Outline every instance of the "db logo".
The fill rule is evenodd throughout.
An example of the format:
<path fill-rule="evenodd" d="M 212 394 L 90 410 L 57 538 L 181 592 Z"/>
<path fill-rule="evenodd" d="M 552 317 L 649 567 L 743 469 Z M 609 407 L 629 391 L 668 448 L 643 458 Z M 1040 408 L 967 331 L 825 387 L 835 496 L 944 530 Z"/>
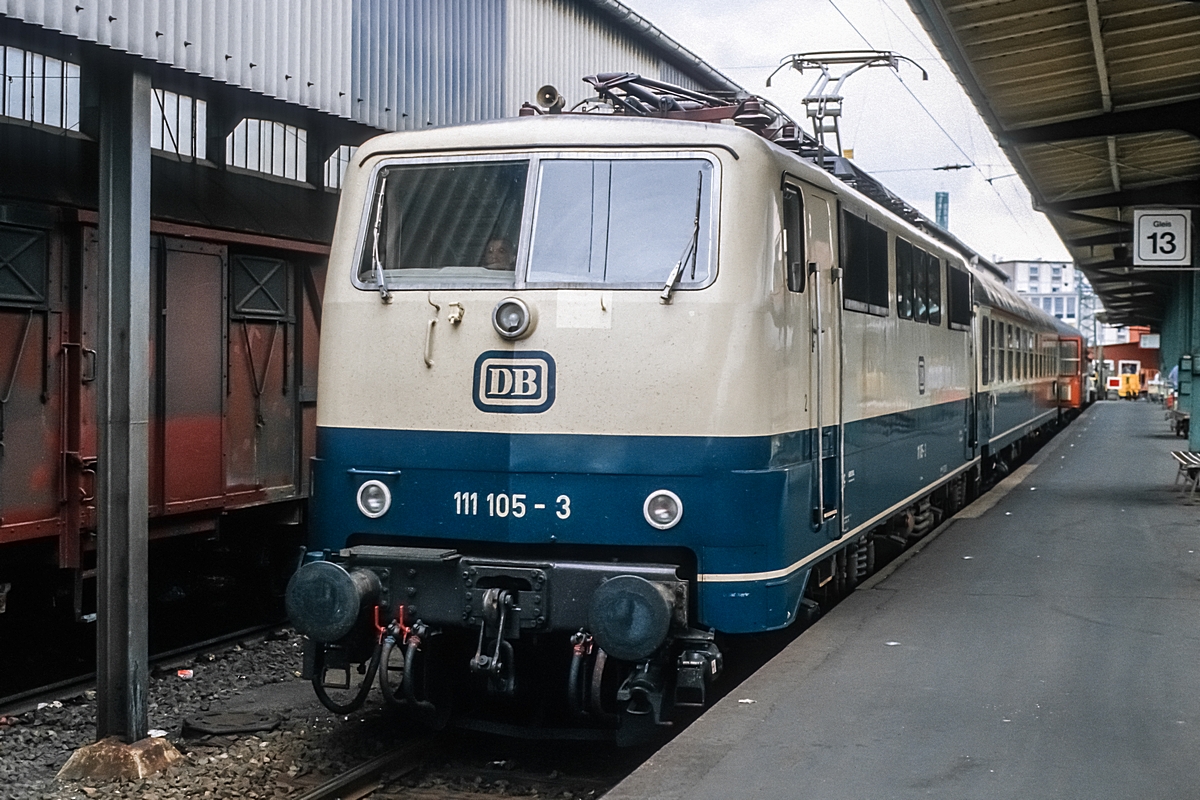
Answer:
<path fill-rule="evenodd" d="M 549 409 L 555 400 L 555 362 L 549 354 L 541 351 L 490 351 L 482 353 L 475 362 L 473 382 L 473 402 L 479 410 L 490 413 L 540 413 Z"/>

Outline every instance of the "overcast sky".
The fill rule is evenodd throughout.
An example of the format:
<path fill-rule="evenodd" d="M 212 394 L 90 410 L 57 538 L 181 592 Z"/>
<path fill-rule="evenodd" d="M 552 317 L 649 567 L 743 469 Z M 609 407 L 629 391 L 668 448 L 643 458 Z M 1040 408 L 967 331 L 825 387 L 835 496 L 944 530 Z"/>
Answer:
<path fill-rule="evenodd" d="M 766 89 L 765 79 L 787 54 L 836 50 L 890 50 L 913 59 L 929 73 L 924 83 L 918 68 L 902 62 L 898 75 L 886 67 L 866 69 L 849 78 L 843 89 L 842 148 L 853 149 L 855 162 L 929 217 L 935 218 L 935 192 L 950 193 L 949 228 L 983 255 L 997 259 L 1071 260 L 1045 217 L 1032 210 L 1029 194 L 954 77 L 904 0 L 624 0 L 632 9 L 751 92 L 767 96 L 811 132 L 801 100 L 819 76 L 817 72 L 785 70 Z M 969 169 L 937 172 L 936 166 L 971 164 Z"/>

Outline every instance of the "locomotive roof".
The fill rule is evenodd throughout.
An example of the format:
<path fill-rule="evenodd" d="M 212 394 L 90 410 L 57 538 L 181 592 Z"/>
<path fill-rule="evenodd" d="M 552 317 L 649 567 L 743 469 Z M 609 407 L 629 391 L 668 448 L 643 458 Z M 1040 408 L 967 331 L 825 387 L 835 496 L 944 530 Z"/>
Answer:
<path fill-rule="evenodd" d="M 685 149 L 689 147 L 715 147 L 731 151 L 738 159 L 753 147 L 763 154 L 769 150 L 768 141 L 746 130 L 727 124 L 595 114 L 558 114 L 499 119 L 455 126 L 386 134 L 371 139 L 358 150 L 356 157 L 360 163 L 369 157 L 393 153 L 452 152 L 460 150 L 496 150 L 567 147 L 668 146 Z"/>

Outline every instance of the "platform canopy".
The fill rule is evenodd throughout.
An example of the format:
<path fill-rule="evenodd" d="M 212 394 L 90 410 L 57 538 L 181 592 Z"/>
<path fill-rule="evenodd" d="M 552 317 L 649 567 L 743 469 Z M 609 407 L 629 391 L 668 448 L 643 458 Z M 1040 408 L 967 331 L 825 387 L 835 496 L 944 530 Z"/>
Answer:
<path fill-rule="evenodd" d="M 1200 216 L 1200 104 L 1200 3 L 1195 0 L 908 0 L 1028 186 L 1037 209 L 1044 211 L 1101 299 L 1110 324 L 1160 324 L 1166 316 L 1179 273 L 1134 265 L 1134 211 L 1144 207 L 1192 209 L 1193 225 Z"/>

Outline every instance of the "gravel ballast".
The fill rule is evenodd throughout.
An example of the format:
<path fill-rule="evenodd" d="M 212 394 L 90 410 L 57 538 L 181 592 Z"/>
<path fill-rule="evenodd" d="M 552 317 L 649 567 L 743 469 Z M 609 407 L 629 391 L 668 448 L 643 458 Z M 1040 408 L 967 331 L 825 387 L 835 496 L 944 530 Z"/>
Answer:
<path fill-rule="evenodd" d="M 298 677 L 302 647 L 297 635 L 282 633 L 265 641 L 247 642 L 228 651 L 200 656 L 194 662 L 156 671 L 149 681 L 149 720 L 151 730 L 163 732 L 185 758 L 161 774 L 134 781 L 58 781 L 54 776 L 75 750 L 94 741 L 96 712 L 95 693 L 47 704 L 18 716 L 0 718 L 0 800 L 81 800 L 118 797 L 163 800 L 170 798 L 269 798 L 299 796 L 324 780 L 401 744 L 429 735 L 402 723 L 382 707 L 375 692 L 359 715 L 334 716 L 316 701 L 310 683 Z M 636 766 L 647 753 L 614 750 L 606 745 L 561 743 L 543 746 L 492 737 L 456 734 L 449 754 L 436 763 L 394 778 L 372 797 L 455 797 L 480 795 L 573 798 L 595 798 Z M 185 734 L 183 721 L 213 712 L 251 711 L 280 721 L 274 730 L 241 734 L 209 735 Z M 191 669 L 191 678 L 179 677 L 179 668 Z"/>

